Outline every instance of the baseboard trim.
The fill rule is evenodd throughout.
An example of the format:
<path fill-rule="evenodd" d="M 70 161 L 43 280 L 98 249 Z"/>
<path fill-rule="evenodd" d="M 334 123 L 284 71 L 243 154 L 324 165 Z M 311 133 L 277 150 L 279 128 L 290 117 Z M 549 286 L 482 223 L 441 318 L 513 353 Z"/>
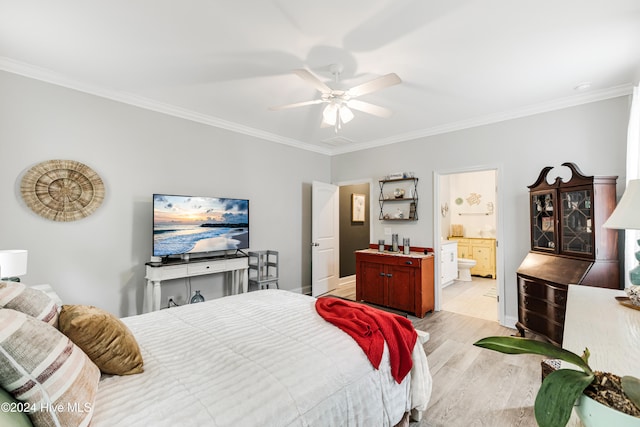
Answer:
<path fill-rule="evenodd" d="M 516 329 L 516 327 L 515 326 L 518 320 L 517 318 L 510 316 L 505 316 L 504 321 L 501 325 L 512 329 Z"/>

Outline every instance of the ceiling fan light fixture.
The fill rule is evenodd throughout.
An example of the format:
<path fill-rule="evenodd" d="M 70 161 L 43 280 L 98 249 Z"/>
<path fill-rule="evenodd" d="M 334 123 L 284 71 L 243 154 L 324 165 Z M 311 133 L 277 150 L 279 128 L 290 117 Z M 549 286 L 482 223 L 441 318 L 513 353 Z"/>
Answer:
<path fill-rule="evenodd" d="M 332 125 L 332 126 L 336 124 L 336 120 L 338 107 L 333 103 L 331 103 L 327 105 L 323 111 L 323 120 L 325 124 Z"/>
<path fill-rule="evenodd" d="M 343 123 L 347 123 L 351 121 L 354 117 L 354 113 L 347 107 L 343 105 L 339 109 L 340 115 L 340 119 Z"/>
<path fill-rule="evenodd" d="M 344 105 L 339 105 L 335 103 L 329 103 L 323 111 L 323 123 L 333 126 L 338 122 L 341 124 L 345 124 L 351 121 L 354 117 L 354 113 L 349 108 Z"/>

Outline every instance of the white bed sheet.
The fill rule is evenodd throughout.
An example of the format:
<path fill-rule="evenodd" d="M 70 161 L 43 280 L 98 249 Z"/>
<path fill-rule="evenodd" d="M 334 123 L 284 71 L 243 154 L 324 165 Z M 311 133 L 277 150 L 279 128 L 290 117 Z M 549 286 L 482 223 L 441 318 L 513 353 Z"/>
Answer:
<path fill-rule="evenodd" d="M 399 422 L 405 412 L 412 409 L 425 410 L 430 397 L 432 383 L 425 354 L 419 339 L 413 353 L 414 367 L 399 386 L 391 377 L 386 346 L 379 370 L 374 369 L 359 346 L 346 334 L 320 317 L 315 310 L 315 298 L 287 291 L 271 289 L 226 297 L 198 304 L 174 308 L 122 319 L 136 336 L 144 358 L 145 373 L 129 376 L 104 376 L 100 382 L 91 426 L 331 426 L 390 426 Z"/>

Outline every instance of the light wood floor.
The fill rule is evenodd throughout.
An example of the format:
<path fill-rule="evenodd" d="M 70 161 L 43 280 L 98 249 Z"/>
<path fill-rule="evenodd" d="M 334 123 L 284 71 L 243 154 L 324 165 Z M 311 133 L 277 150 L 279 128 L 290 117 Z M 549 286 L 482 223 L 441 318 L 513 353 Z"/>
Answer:
<path fill-rule="evenodd" d="M 410 427 L 457 427 L 480 426 L 493 427 L 536 426 L 533 411 L 533 404 L 541 379 L 540 356 L 526 355 L 506 355 L 473 346 L 474 342 L 483 337 L 495 335 L 513 335 L 516 331 L 499 325 L 497 321 L 473 317 L 444 310 L 427 314 L 423 320 L 409 315 L 416 328 L 430 333 L 430 340 L 424 345 L 433 379 L 433 389 L 430 403 L 420 423 L 412 422 Z M 355 300 L 355 287 L 342 287 L 330 293 Z"/>
<path fill-rule="evenodd" d="M 455 280 L 452 284 L 445 287 L 442 292 L 442 310 L 479 318 L 487 320 L 498 321 L 498 310 L 496 292 L 497 281 L 494 279 L 487 279 L 474 276 L 472 282 L 459 281 Z"/>

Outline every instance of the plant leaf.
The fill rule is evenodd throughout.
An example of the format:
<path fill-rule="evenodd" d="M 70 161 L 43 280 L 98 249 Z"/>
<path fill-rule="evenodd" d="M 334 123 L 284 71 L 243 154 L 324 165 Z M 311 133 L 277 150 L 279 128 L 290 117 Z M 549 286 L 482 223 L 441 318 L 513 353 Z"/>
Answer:
<path fill-rule="evenodd" d="M 588 374 L 592 374 L 593 372 L 585 360 L 576 354 L 549 343 L 520 337 L 498 336 L 492 336 L 480 340 L 473 344 L 480 347 L 508 354 L 536 354 L 562 360 L 573 364 L 581 368 Z M 588 355 L 588 349 L 584 350 Z"/>
<path fill-rule="evenodd" d="M 640 409 L 640 379 L 632 376 L 623 376 L 621 379 L 622 384 L 622 388 L 626 396 Z"/>
<path fill-rule="evenodd" d="M 594 375 L 570 369 L 561 369 L 552 372 L 545 378 L 536 397 L 534 408 L 534 413 L 537 421 L 540 427 L 550 427 L 565 426 L 570 418 L 573 406 L 584 390 L 594 379 Z"/>

